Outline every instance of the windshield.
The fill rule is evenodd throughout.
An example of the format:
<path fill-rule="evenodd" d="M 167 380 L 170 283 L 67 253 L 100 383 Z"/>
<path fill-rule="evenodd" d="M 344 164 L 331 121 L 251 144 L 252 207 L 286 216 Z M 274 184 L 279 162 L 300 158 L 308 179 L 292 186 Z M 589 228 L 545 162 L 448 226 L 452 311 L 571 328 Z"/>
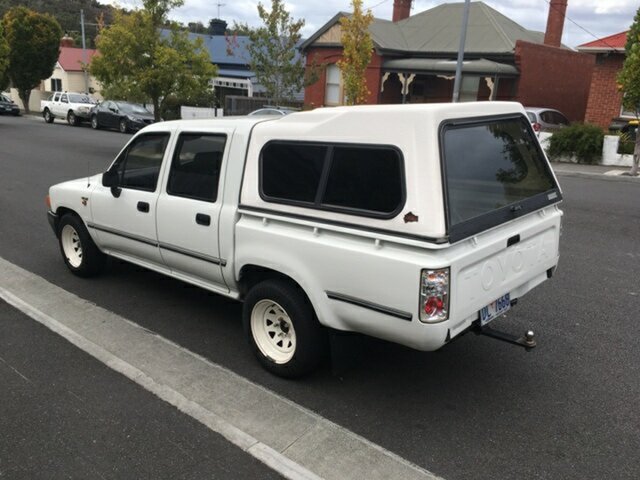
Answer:
<path fill-rule="evenodd" d="M 497 224 L 559 200 L 560 196 L 557 185 L 546 160 L 531 131 L 530 124 L 522 116 L 503 119 L 495 119 L 461 125 L 448 125 L 444 127 L 443 144 L 450 230 L 469 234 Z M 479 219 L 502 209 L 502 213 L 491 221 Z"/>
<path fill-rule="evenodd" d="M 96 103 L 92 98 L 87 95 L 75 94 L 69 94 L 69 102 L 72 103 L 89 103 L 93 104 Z"/>
<path fill-rule="evenodd" d="M 126 113 L 134 114 L 147 115 L 151 115 L 151 112 L 149 111 L 141 105 L 137 104 L 123 103 L 117 103 L 118 109 Z"/>

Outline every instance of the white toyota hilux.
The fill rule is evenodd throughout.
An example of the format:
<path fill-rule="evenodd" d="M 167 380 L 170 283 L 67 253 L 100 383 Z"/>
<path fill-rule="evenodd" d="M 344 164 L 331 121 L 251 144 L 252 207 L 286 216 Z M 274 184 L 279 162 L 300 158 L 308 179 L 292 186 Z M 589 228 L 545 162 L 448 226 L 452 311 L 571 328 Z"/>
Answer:
<path fill-rule="evenodd" d="M 327 328 L 358 332 L 426 351 L 436 350 L 467 331 L 474 330 L 530 348 L 536 345 L 531 331 L 518 338 L 495 330 L 488 324 L 515 304 L 523 295 L 552 276 L 558 262 L 561 217 L 561 190 L 522 107 L 516 103 L 488 102 L 482 103 L 337 107 L 292 114 L 278 118 L 252 117 L 159 123 L 145 128 L 131 139 L 104 174 L 51 186 L 48 217 L 58 239 L 63 258 L 71 272 L 85 277 L 100 272 L 107 254 L 244 302 L 243 321 L 251 347 L 264 367 L 277 375 L 293 377 L 312 371 L 325 354 Z"/>

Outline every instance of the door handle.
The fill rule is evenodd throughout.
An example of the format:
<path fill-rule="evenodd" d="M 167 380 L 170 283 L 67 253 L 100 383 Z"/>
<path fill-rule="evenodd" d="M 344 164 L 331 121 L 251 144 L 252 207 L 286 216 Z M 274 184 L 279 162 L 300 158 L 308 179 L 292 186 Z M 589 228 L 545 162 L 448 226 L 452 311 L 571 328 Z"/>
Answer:
<path fill-rule="evenodd" d="M 140 200 L 137 204 L 137 210 L 144 213 L 148 213 L 150 208 L 149 203 L 141 201 Z"/>
<path fill-rule="evenodd" d="M 208 215 L 200 213 L 197 213 L 195 219 L 197 224 L 205 226 L 210 226 L 211 222 L 211 217 Z"/>

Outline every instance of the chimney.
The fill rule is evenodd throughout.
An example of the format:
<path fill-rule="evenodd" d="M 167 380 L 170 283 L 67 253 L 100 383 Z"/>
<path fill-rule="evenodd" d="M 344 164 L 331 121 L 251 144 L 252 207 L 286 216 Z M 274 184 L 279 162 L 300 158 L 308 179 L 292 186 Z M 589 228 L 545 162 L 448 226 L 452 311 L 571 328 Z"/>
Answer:
<path fill-rule="evenodd" d="M 227 28 L 227 22 L 221 19 L 214 18 L 216 19 L 210 19 L 208 31 L 209 35 L 216 36 L 224 36 Z"/>
<path fill-rule="evenodd" d="M 549 11 L 544 43 L 546 45 L 557 47 L 561 46 L 562 37 L 568 0 L 551 0 L 550 2 Z"/>
<path fill-rule="evenodd" d="M 61 38 L 60 42 L 60 46 L 63 47 L 73 47 L 75 46 L 75 42 L 73 38 L 68 35 L 68 33 L 64 33 L 66 34 Z"/>
<path fill-rule="evenodd" d="M 409 17 L 410 13 L 412 0 L 394 0 L 393 12 L 392 21 L 397 22 L 405 19 Z"/>

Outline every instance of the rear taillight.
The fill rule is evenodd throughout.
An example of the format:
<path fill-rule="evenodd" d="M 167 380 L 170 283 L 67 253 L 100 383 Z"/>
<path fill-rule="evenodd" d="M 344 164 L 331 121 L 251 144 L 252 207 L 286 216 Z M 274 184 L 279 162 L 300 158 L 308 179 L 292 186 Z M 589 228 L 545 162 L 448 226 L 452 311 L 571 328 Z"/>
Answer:
<path fill-rule="evenodd" d="M 50 196 L 48 195 L 46 195 L 45 199 L 45 203 L 48 209 L 51 210 L 51 203 Z"/>
<path fill-rule="evenodd" d="M 536 122 L 532 124 L 533 130 L 536 132 L 540 132 L 541 130 L 541 124 Z"/>
<path fill-rule="evenodd" d="M 449 268 L 444 269 L 430 270 L 422 270 L 421 274 L 420 293 L 420 309 L 419 316 L 421 321 L 427 323 L 444 321 L 448 319 L 449 311 Z"/>

